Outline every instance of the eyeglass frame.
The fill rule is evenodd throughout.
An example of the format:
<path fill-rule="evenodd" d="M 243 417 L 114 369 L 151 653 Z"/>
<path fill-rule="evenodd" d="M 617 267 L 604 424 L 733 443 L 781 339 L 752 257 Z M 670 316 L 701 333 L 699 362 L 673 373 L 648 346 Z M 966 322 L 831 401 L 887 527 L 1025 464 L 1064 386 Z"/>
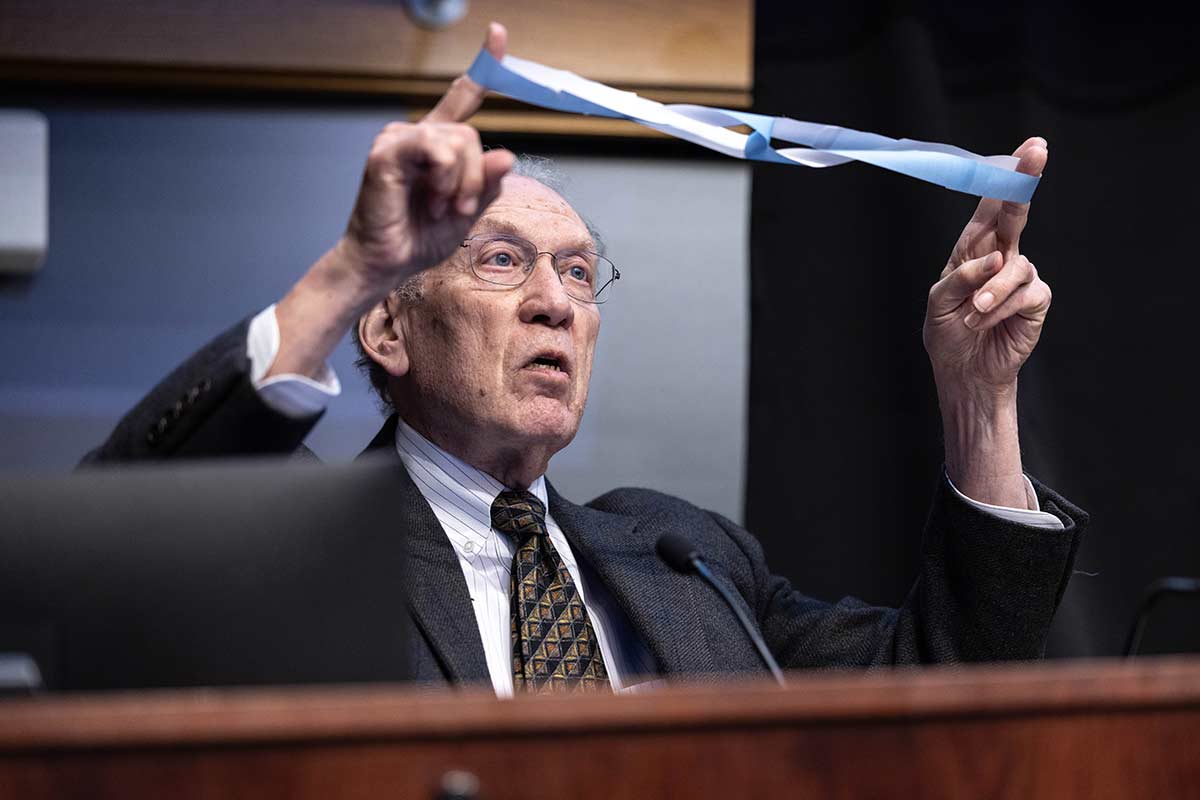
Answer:
<path fill-rule="evenodd" d="M 468 250 L 468 265 L 473 275 L 483 281 L 493 285 L 516 288 L 527 282 L 532 274 L 541 255 L 550 255 L 552 269 L 562 285 L 566 288 L 561 272 L 557 269 L 557 260 L 559 253 L 548 251 L 538 251 L 534 243 L 523 237 L 506 233 L 481 234 L 464 239 L 460 246 Z M 503 283 L 483 277 L 476 271 L 474 259 L 469 256 L 471 243 L 478 240 L 492 240 L 509 241 L 515 244 L 525 243 L 534 254 L 528 269 L 524 269 L 524 277 L 516 284 Z M 606 262 L 611 268 L 612 276 L 593 293 L 593 299 L 589 300 L 576 297 L 568 292 L 568 296 L 579 302 L 594 305 L 604 304 L 612 294 L 600 297 L 611 285 L 621 278 L 620 270 L 609 258 L 595 251 L 575 248 L 569 248 L 560 252 L 580 253 L 594 257 L 600 261 Z"/>

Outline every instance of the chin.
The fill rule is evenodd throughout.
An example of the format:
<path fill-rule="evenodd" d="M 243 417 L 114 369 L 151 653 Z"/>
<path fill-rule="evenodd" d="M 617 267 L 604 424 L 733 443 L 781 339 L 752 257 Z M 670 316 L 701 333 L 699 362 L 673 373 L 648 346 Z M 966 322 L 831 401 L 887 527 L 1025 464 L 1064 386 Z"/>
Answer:
<path fill-rule="evenodd" d="M 566 447 L 573 439 L 578 430 L 581 419 L 581 411 L 567 407 L 560 401 L 549 398 L 540 397 L 525 402 L 518 410 L 517 418 L 514 422 L 513 433 L 522 440 L 552 446 L 557 445 L 556 450 Z"/>

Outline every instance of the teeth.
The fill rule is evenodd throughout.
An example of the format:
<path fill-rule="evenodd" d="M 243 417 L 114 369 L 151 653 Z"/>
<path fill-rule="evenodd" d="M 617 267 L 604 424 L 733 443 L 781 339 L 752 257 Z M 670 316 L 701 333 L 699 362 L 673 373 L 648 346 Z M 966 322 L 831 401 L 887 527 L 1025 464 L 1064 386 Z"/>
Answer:
<path fill-rule="evenodd" d="M 555 371 L 561 371 L 561 368 L 556 364 L 534 361 L 529 366 L 533 368 L 544 369 L 549 369 Z"/>

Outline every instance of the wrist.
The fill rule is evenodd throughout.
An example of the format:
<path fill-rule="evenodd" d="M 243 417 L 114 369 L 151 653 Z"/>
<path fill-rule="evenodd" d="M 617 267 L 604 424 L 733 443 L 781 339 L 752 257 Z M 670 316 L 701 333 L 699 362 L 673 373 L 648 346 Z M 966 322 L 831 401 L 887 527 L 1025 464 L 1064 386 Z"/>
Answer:
<path fill-rule="evenodd" d="M 1015 373 L 1009 378 L 996 381 L 985 379 L 961 365 L 948 366 L 932 363 L 932 371 L 940 402 L 961 405 L 971 405 L 979 409 L 1015 404 L 1017 392 L 1017 377 Z"/>
<path fill-rule="evenodd" d="M 314 377 L 322 372 L 326 361 L 348 330 L 357 323 L 358 318 L 387 292 L 366 278 L 339 243 L 321 256 L 277 304 L 275 313 L 280 335 L 279 350 L 266 375 L 296 374 Z"/>
<path fill-rule="evenodd" d="M 324 296 L 331 305 L 344 313 L 351 320 L 355 320 L 381 299 L 402 280 L 393 273 L 374 269 L 363 256 L 361 248 L 346 237 L 342 237 L 312 267 L 297 285 L 308 283 L 307 288 Z"/>
<path fill-rule="evenodd" d="M 968 389 L 939 382 L 939 401 L 942 413 L 947 475 L 962 493 L 980 502 L 1015 508 L 1027 508 L 1028 504 L 1020 453 L 1015 384 L 1001 391 Z"/>

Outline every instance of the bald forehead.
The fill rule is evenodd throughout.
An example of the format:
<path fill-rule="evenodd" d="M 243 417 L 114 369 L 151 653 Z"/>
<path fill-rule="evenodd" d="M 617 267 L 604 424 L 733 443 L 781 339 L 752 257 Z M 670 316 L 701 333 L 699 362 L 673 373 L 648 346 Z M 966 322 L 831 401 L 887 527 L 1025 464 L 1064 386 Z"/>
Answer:
<path fill-rule="evenodd" d="M 523 176 L 508 175 L 502 181 L 500 194 L 483 215 L 481 222 L 490 216 L 518 213 L 522 215 L 535 214 L 549 214 L 560 219 L 563 224 L 574 224 L 586 233 L 586 225 L 580 216 L 562 196 L 537 180 Z"/>

